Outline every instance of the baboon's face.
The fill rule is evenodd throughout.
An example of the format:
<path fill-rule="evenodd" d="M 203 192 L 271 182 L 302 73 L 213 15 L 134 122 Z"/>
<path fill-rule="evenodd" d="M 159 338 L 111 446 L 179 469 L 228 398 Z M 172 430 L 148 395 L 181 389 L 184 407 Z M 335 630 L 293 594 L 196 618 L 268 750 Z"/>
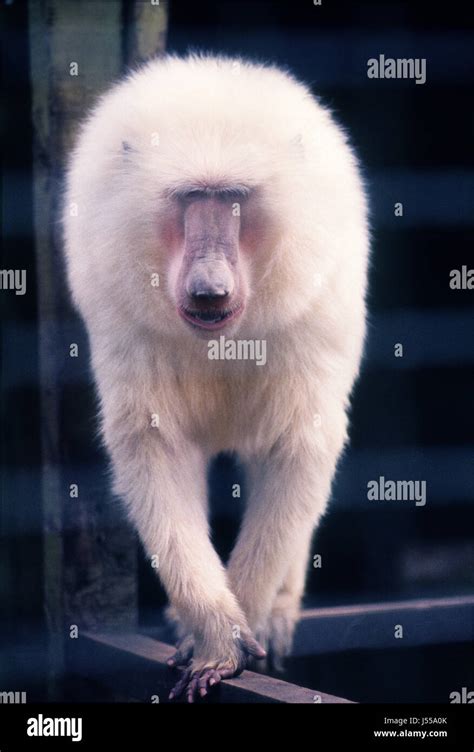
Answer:
<path fill-rule="evenodd" d="M 262 252 L 259 248 L 259 236 L 265 233 L 265 218 L 259 207 L 258 191 L 242 186 L 227 185 L 223 188 L 209 187 L 185 189 L 173 197 L 171 206 L 165 215 L 162 228 L 164 242 L 168 250 L 170 261 L 170 291 L 176 310 L 176 315 L 190 331 L 199 336 L 208 336 L 220 330 L 224 333 L 236 329 L 246 310 L 250 294 L 252 261 Z"/>
<path fill-rule="evenodd" d="M 233 211 L 232 197 L 222 193 L 212 195 L 197 191 L 183 197 L 182 220 L 183 225 L 182 256 L 177 283 L 176 296 L 179 315 L 192 327 L 207 331 L 214 331 L 223 328 L 234 319 L 242 314 L 245 303 L 245 288 L 240 261 L 240 217 L 238 211 Z"/>

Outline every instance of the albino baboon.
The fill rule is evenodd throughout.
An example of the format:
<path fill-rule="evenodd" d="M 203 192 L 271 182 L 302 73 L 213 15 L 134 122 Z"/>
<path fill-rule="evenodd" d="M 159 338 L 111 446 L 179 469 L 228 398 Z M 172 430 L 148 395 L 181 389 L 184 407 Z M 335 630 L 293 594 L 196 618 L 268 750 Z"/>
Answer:
<path fill-rule="evenodd" d="M 348 400 L 359 367 L 364 337 L 368 229 L 365 196 L 356 161 L 342 130 L 302 83 L 275 67 L 210 56 L 156 59 L 112 88 L 97 106 L 83 128 L 68 171 L 65 218 L 65 241 L 68 275 L 73 298 L 86 323 L 90 338 L 93 370 L 99 391 L 102 432 L 113 466 L 115 492 L 122 497 L 149 556 L 157 556 L 158 570 L 180 628 L 178 651 L 170 664 L 186 667 L 170 697 L 185 694 L 191 702 L 223 678 L 233 676 L 267 651 L 277 660 L 288 653 L 303 591 L 312 533 L 325 509 L 337 461 L 346 441 Z M 209 461 L 220 451 L 236 452 L 248 470 L 249 495 L 238 539 L 226 569 L 211 544 L 208 527 L 206 474 Z"/>

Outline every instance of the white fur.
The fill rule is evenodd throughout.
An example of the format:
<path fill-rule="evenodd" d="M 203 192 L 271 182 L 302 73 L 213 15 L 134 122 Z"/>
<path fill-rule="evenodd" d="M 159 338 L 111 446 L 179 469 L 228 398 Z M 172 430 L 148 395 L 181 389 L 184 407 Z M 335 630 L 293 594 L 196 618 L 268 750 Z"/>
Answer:
<path fill-rule="evenodd" d="M 194 666 L 242 666 L 235 626 L 246 636 L 252 629 L 279 654 L 288 651 L 301 597 L 312 532 L 326 506 L 335 467 L 346 440 L 348 399 L 359 368 L 364 336 L 368 234 L 365 197 L 355 158 L 340 127 L 302 84 L 277 68 L 214 57 L 155 60 L 110 90 L 86 122 L 70 164 L 64 219 L 68 276 L 74 300 L 85 320 L 90 335 L 93 368 L 100 395 L 103 435 L 113 463 L 116 490 L 124 499 L 149 554 L 159 556 L 159 573 L 184 629 L 194 635 Z M 225 336 L 267 340 L 267 363 L 263 368 L 250 361 L 215 361 L 207 359 L 207 345 L 176 313 L 175 284 L 180 258 L 166 247 L 159 229 L 173 210 L 173 195 L 185 185 L 244 184 L 258 188 L 258 211 L 266 230 L 254 255 L 242 254 L 249 293 L 246 310 Z M 209 541 L 206 508 L 206 469 L 209 459 L 221 450 L 234 450 L 248 463 L 250 496 L 238 542 L 226 572 Z M 160 273 L 160 288 L 150 285 L 152 272 Z M 151 415 L 159 413 L 160 428 L 151 428 Z"/>

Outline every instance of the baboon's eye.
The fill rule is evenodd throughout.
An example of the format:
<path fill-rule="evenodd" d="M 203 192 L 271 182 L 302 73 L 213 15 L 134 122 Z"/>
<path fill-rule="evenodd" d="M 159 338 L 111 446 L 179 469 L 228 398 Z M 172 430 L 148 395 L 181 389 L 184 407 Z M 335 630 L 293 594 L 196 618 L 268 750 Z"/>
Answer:
<path fill-rule="evenodd" d="M 253 189 L 247 186 L 235 186 L 224 190 L 222 194 L 224 198 L 227 198 L 235 201 L 242 200 L 249 197 L 253 190 Z"/>
<path fill-rule="evenodd" d="M 207 198 L 212 197 L 219 198 L 223 200 L 231 200 L 236 201 L 248 198 L 254 189 L 248 185 L 208 186 L 185 186 L 170 190 L 168 193 L 175 198 L 185 201 L 190 201 L 202 198 Z"/>

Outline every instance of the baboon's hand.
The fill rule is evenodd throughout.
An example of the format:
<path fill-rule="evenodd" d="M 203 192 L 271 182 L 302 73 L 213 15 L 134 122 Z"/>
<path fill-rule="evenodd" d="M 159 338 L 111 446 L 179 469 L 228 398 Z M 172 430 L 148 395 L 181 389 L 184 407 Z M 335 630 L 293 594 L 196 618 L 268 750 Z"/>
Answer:
<path fill-rule="evenodd" d="M 194 656 L 189 667 L 184 670 L 182 676 L 170 693 L 169 699 L 173 699 L 186 694 L 187 701 L 192 703 L 199 697 L 205 697 L 213 685 L 217 685 L 222 679 L 227 679 L 238 675 L 245 669 L 250 658 L 262 659 L 267 654 L 250 633 L 242 633 L 239 637 L 232 640 L 227 647 L 221 646 L 220 653 L 222 657 L 213 659 L 202 658 L 198 654 Z"/>

